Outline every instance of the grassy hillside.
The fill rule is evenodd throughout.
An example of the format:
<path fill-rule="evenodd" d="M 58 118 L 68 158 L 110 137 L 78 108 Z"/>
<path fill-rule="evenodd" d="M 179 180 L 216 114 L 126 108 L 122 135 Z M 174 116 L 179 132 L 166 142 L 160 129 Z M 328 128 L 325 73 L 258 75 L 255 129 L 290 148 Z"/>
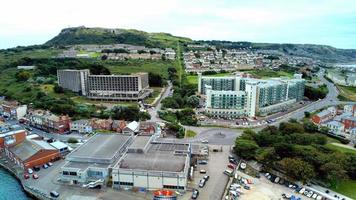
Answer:
<path fill-rule="evenodd" d="M 192 40 L 188 38 L 174 36 L 170 34 L 166 33 L 149 33 L 142 31 L 131 29 L 116 29 L 94 28 L 79 27 L 70 28 L 64 29 L 55 37 L 47 42 L 46 45 L 63 45 L 86 44 L 108 44 L 123 43 L 137 45 L 142 45 L 148 47 L 156 47 L 165 48 L 167 47 L 176 48 L 177 41 L 184 43 L 192 42 Z"/>

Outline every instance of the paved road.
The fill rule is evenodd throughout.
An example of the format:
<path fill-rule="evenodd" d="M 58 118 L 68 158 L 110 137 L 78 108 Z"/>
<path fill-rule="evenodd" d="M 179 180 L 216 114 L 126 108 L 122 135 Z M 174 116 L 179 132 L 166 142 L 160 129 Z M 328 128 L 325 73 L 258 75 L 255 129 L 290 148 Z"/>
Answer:
<path fill-rule="evenodd" d="M 151 119 L 148 121 L 160 122 L 164 121 L 158 117 L 158 113 L 157 112 L 161 109 L 162 105 L 161 106 L 161 101 L 167 97 L 172 93 L 172 87 L 173 87 L 171 82 L 169 81 L 168 80 L 168 85 L 163 93 L 161 97 L 158 101 L 155 107 L 149 108 L 148 111 L 151 116 Z"/>

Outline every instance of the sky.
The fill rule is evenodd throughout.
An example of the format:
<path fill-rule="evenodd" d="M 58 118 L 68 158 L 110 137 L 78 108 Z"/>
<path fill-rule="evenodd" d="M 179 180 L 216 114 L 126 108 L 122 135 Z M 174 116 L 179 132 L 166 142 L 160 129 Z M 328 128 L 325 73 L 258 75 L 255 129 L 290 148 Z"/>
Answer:
<path fill-rule="evenodd" d="M 99 1 L 83 0 L 2 0 L 0 8 L 0 49 L 26 45 L 41 44 L 56 36 L 63 28 L 79 26 L 113 28 L 125 28 L 136 29 L 151 32 L 166 32 L 175 35 L 188 37 L 197 40 L 221 40 L 278 43 L 301 43 L 330 45 L 339 48 L 356 48 L 356 0 L 300 0 L 296 1 L 278 0 L 151 0 L 103 0 Z"/>

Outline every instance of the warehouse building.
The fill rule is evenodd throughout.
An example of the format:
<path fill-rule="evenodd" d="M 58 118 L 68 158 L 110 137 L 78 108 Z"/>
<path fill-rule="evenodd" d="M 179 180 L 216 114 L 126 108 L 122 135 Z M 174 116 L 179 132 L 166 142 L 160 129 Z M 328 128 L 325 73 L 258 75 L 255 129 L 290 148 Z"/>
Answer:
<path fill-rule="evenodd" d="M 61 175 L 60 179 L 64 182 L 69 182 L 72 184 L 83 184 L 97 181 L 102 180 L 103 185 L 109 178 L 110 173 L 109 169 L 113 167 L 116 163 L 118 159 L 122 156 L 131 142 L 133 138 L 131 135 L 113 134 L 97 134 L 91 138 L 85 143 L 76 149 L 66 156 L 66 163 L 61 169 Z"/>
<path fill-rule="evenodd" d="M 23 169 L 31 168 L 37 166 L 41 166 L 49 162 L 52 162 L 60 158 L 59 151 L 46 142 L 42 140 L 27 138 L 20 143 L 19 143 L 14 146 L 5 147 L 5 152 L 6 156 L 16 164 Z"/>
<path fill-rule="evenodd" d="M 119 189 L 120 188 L 140 188 L 150 190 L 162 189 L 163 188 L 181 190 L 185 190 L 187 186 L 187 179 L 190 162 L 190 144 L 180 144 L 165 142 L 158 142 L 152 141 L 153 137 L 143 136 L 137 136 L 132 145 L 129 147 L 127 152 L 113 168 L 112 172 L 113 188 Z"/>

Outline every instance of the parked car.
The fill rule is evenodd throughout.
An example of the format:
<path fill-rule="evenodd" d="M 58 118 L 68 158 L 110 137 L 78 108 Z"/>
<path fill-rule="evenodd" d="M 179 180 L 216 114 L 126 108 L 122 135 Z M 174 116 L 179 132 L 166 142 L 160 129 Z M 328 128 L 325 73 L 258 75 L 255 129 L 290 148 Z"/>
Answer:
<path fill-rule="evenodd" d="M 48 162 L 47 164 L 49 167 L 53 166 L 53 163 L 52 162 Z"/>
<path fill-rule="evenodd" d="M 40 167 L 39 166 L 35 166 L 34 168 L 33 166 L 33 170 L 37 172 L 38 171 L 40 171 Z"/>
<path fill-rule="evenodd" d="M 236 165 L 237 163 L 235 159 L 229 159 L 229 162 Z"/>
<path fill-rule="evenodd" d="M 206 160 L 198 160 L 198 164 L 203 165 L 209 164 L 208 163 L 208 161 Z"/>
<path fill-rule="evenodd" d="M 209 142 L 208 140 L 202 140 L 201 143 L 206 144 L 210 143 Z"/>
<path fill-rule="evenodd" d="M 200 171 L 201 174 L 206 174 L 206 170 L 203 169 L 201 170 Z"/>
<path fill-rule="evenodd" d="M 32 174 L 33 172 L 34 171 L 30 168 L 27 169 L 28 174 Z"/>
<path fill-rule="evenodd" d="M 51 197 L 57 198 L 61 195 L 59 193 L 55 191 L 51 191 L 50 194 Z"/>
<path fill-rule="evenodd" d="M 203 188 L 205 185 L 205 179 L 201 179 L 198 186 L 201 188 Z"/>
<path fill-rule="evenodd" d="M 236 166 L 233 164 L 228 164 L 227 167 L 234 170 Z"/>
<path fill-rule="evenodd" d="M 45 163 L 42 167 L 45 169 L 49 168 L 48 167 L 47 163 L 46 165 Z"/>
<path fill-rule="evenodd" d="M 29 179 L 30 177 L 31 176 L 27 173 L 24 174 L 24 179 Z"/>
<path fill-rule="evenodd" d="M 32 175 L 33 179 L 38 179 L 40 177 L 36 174 L 34 174 Z"/>
<path fill-rule="evenodd" d="M 229 160 L 232 159 L 234 159 L 234 156 L 232 155 L 230 155 L 228 156 Z"/>
<path fill-rule="evenodd" d="M 206 175 L 202 178 L 206 181 L 208 181 L 210 177 L 209 175 Z"/>
<path fill-rule="evenodd" d="M 192 194 L 191 199 L 197 199 L 199 195 L 199 191 L 196 189 L 194 189 Z"/>
<path fill-rule="evenodd" d="M 246 185 L 245 184 L 244 189 L 249 190 L 250 190 L 250 186 Z"/>

